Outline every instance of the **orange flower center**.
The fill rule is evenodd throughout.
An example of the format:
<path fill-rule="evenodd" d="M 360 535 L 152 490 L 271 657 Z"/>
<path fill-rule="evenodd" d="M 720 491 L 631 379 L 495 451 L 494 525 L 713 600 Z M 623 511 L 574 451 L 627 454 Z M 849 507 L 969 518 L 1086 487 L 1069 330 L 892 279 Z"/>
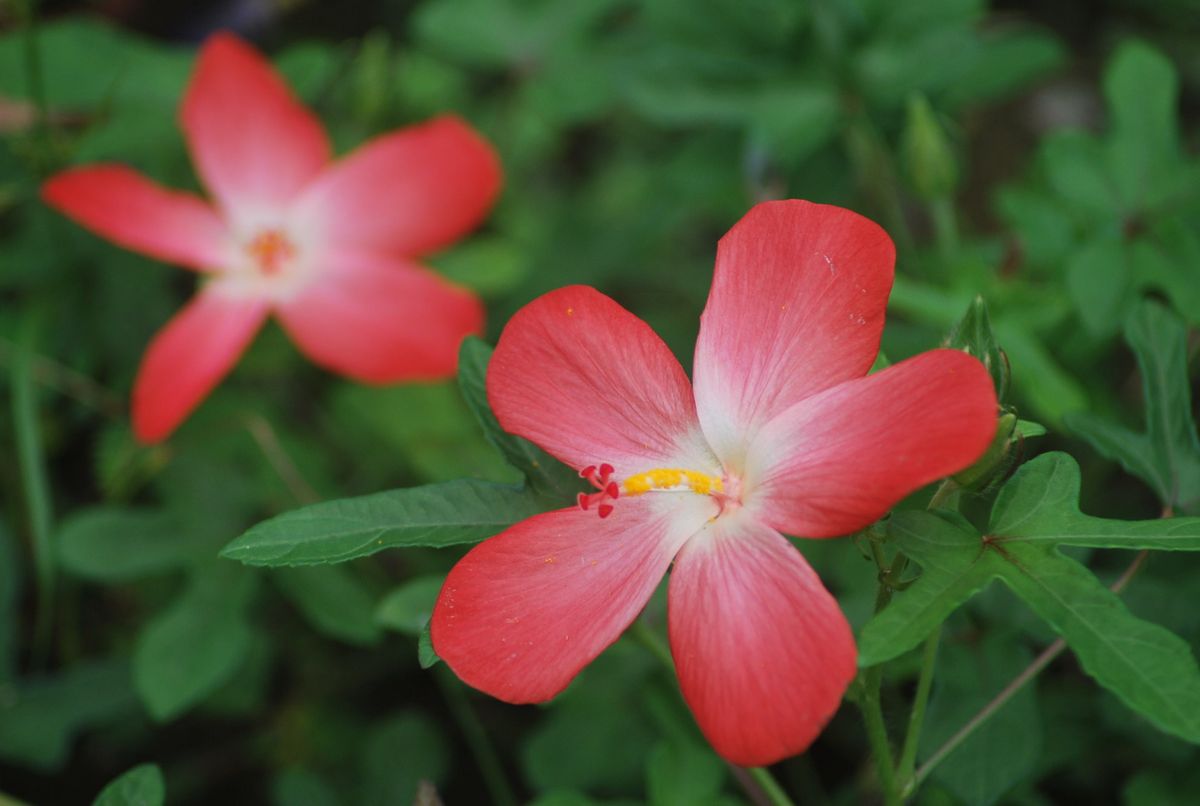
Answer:
<path fill-rule="evenodd" d="M 297 251 L 293 243 L 280 229 L 268 229 L 257 234 L 245 247 L 247 253 L 263 276 L 271 277 L 280 274 L 291 260 L 295 258 Z"/>

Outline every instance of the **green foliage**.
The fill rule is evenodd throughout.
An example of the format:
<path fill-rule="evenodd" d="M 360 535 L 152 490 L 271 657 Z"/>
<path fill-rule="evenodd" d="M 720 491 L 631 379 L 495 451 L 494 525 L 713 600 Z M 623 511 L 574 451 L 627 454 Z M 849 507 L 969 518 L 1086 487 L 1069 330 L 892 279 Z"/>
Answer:
<path fill-rule="evenodd" d="M 165 785 L 161 771 L 157 765 L 144 764 L 133 768 L 106 785 L 94 801 L 92 806 L 161 806 L 165 801 Z"/>
<path fill-rule="evenodd" d="M 1107 457 L 1117 462 L 1151 486 L 1165 506 L 1182 513 L 1200 515 L 1200 442 L 1193 419 L 1188 371 L 1187 328 L 1172 312 L 1157 303 L 1146 300 L 1137 306 L 1126 323 L 1125 338 L 1136 355 L 1142 379 L 1142 389 L 1145 407 L 1145 431 L 1138 433 L 1090 414 L 1078 413 L 1067 419 L 1067 425 Z"/>
<path fill-rule="evenodd" d="M 1068 455 L 1051 453 L 1023 466 L 999 494 L 987 530 L 982 534 L 961 518 L 923 512 L 899 512 L 887 524 L 900 549 L 923 566 L 923 575 L 862 629 L 859 645 L 859 665 L 873 665 L 903 653 L 920 642 L 961 605 L 995 579 L 1001 580 L 1067 642 L 1088 674 L 1162 730 L 1200 744 L 1200 670 L 1186 642 L 1164 628 L 1138 618 L 1084 566 L 1057 551 L 1055 546 L 1200 551 L 1200 519 L 1187 518 L 1133 522 L 1094 518 L 1078 513 L 1079 469 Z"/>
<path fill-rule="evenodd" d="M 517 487 L 465 479 L 316 504 L 284 514 L 257 525 L 225 547 L 221 556 L 252 565 L 279 566 L 340 562 L 370 555 L 389 547 L 440 547 L 477 542 L 493 535 L 508 526 L 540 511 L 539 499 Z"/>

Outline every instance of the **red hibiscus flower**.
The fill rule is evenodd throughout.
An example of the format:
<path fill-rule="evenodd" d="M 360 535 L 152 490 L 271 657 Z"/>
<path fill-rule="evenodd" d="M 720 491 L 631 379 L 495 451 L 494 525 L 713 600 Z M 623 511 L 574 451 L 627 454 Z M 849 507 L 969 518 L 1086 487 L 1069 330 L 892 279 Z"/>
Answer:
<path fill-rule="evenodd" d="M 488 397 L 503 428 L 533 441 L 575 469 L 596 488 L 574 507 L 533 516 L 474 548 L 449 572 L 430 625 L 435 650 L 465 682 L 509 703 L 540 702 L 554 696 L 634 620 L 672 563 L 668 594 L 669 638 L 683 694 L 706 737 L 724 758 L 741 765 L 766 765 L 806 749 L 833 714 L 855 673 L 856 649 L 846 618 L 803 557 L 780 533 L 815 538 L 848 534 L 882 517 L 902 496 L 967 466 L 985 451 L 996 429 L 997 402 L 990 377 L 979 361 L 960 351 L 933 350 L 867 377 L 877 352 L 893 276 L 894 246 L 879 226 L 847 210 L 799 201 L 759 204 L 723 238 L 695 353 L 693 385 L 665 344 L 639 319 L 591 287 L 569 287 L 546 294 L 517 312 L 498 341 L 488 376 Z"/>
<path fill-rule="evenodd" d="M 125 247 L 202 272 L 206 279 L 198 295 L 156 335 L 142 362 L 133 393 L 133 421 L 137 436 L 148 443 L 166 438 L 231 369 L 270 313 L 274 313 L 300 349 L 318 364 L 361 381 L 376 383 L 445 377 L 453 373 L 460 338 L 481 329 L 483 310 L 477 298 L 418 264 L 416 257 L 451 243 L 476 225 L 492 204 L 500 185 L 500 168 L 492 148 L 476 133 L 455 117 L 443 117 L 379 137 L 334 163 L 324 128 L 256 51 L 232 36 L 219 33 L 205 42 L 180 109 L 181 124 L 198 174 L 213 197 L 213 205 L 190 194 L 167 190 L 128 168 L 112 165 L 84 166 L 62 172 L 45 183 L 42 196 L 52 206 L 93 231 Z"/>

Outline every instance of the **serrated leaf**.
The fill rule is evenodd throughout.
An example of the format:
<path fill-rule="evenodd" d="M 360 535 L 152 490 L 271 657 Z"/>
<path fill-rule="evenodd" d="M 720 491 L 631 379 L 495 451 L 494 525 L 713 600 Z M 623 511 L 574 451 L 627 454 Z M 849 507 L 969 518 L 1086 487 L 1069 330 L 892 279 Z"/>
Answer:
<path fill-rule="evenodd" d="M 197 556 L 196 547 L 181 530 L 175 516 L 162 510 L 115 507 L 97 507 L 78 511 L 61 525 L 56 541 L 60 562 L 65 569 L 82 578 L 106 582 L 121 582 L 165 572 L 185 565 Z"/>
<path fill-rule="evenodd" d="M 436 599 L 445 579 L 444 575 L 433 575 L 414 578 L 394 589 L 381 600 L 375 614 L 376 622 L 382 626 L 415 637 L 419 636 L 429 622 Z"/>
<path fill-rule="evenodd" d="M 1153 488 L 1163 503 L 1182 513 L 1200 513 L 1200 442 L 1192 416 L 1191 400 L 1187 367 L 1187 328 L 1174 313 L 1151 299 L 1139 304 L 1126 322 L 1125 337 L 1136 355 L 1141 373 L 1146 412 L 1146 428 L 1139 433 L 1089 414 L 1074 414 L 1067 421 L 1068 427 L 1091 444 L 1104 455 L 1120 463 L 1126 470 L 1142 479 Z"/>
<path fill-rule="evenodd" d="M 144 764 L 133 768 L 106 785 L 93 802 L 93 806 L 161 806 L 165 801 L 165 784 L 161 770 L 155 764 Z"/>
<path fill-rule="evenodd" d="M 339 566 L 325 565 L 273 569 L 268 576 L 296 606 L 314 628 L 329 636 L 354 645 L 371 645 L 379 639 L 380 631 L 374 619 L 375 605 L 374 597 L 351 570 Z"/>
<path fill-rule="evenodd" d="M 225 547 L 221 556 L 251 565 L 279 566 L 333 563 L 367 556 L 389 547 L 438 547 L 477 542 L 494 535 L 514 523 L 545 510 L 543 503 L 528 491 L 510 486 L 465 479 L 320 503 L 283 514 L 255 526 Z"/>
<path fill-rule="evenodd" d="M 82 731 L 130 716 L 137 711 L 137 702 L 131 683 L 129 668 L 124 662 L 108 661 L 78 663 L 57 677 L 27 681 L 15 687 L 0 687 L 0 759 L 41 770 L 54 770 L 66 762 L 72 741 Z"/>
<path fill-rule="evenodd" d="M 196 705 L 234 675 L 246 659 L 254 639 L 243 613 L 256 581 L 255 575 L 235 566 L 210 566 L 194 572 L 184 593 L 169 607 L 148 623 L 139 636 L 134 653 L 134 679 L 137 690 L 152 717 L 161 721 L 170 719 Z"/>
<path fill-rule="evenodd" d="M 573 502 L 575 496 L 582 488 L 578 474 L 529 441 L 504 431 L 490 409 L 486 391 L 486 372 L 493 350 L 489 345 L 474 337 L 467 337 L 460 348 L 458 380 L 464 399 L 482 427 L 488 440 L 500 451 L 509 463 L 523 473 L 533 490 L 566 503 Z"/>

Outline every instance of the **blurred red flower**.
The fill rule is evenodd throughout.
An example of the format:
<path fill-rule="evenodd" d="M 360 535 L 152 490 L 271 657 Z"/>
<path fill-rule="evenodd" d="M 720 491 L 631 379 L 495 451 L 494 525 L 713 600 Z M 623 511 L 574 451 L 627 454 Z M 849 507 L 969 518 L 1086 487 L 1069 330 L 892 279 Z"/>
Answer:
<path fill-rule="evenodd" d="M 531 440 L 574 468 L 597 489 L 576 507 L 533 516 L 474 548 L 450 571 L 430 625 L 435 650 L 465 682 L 510 703 L 540 702 L 555 696 L 635 619 L 673 562 L 668 595 L 670 645 L 684 696 L 708 740 L 724 758 L 739 765 L 764 765 L 805 750 L 830 718 L 855 674 L 856 649 L 850 628 L 832 596 L 783 533 L 815 538 L 843 535 L 871 524 L 908 493 L 971 464 L 985 451 L 996 429 L 997 401 L 989 375 L 979 361 L 959 351 L 934 350 L 867 376 L 878 350 L 893 274 L 894 246 L 879 226 L 848 210 L 798 201 L 759 204 L 723 238 L 695 352 L 694 387 L 668 348 L 645 323 L 591 287 L 569 287 L 546 294 L 519 311 L 503 330 L 486 382 L 490 403 L 504 429 Z"/>
<path fill-rule="evenodd" d="M 217 34 L 204 44 L 181 106 L 181 123 L 198 175 L 213 197 L 213 205 L 190 194 L 164 189 L 131 169 L 114 165 L 90 165 L 64 171 L 44 183 L 44 201 L 82 225 L 124 247 L 200 271 L 206 278 L 197 296 L 155 336 L 141 364 L 133 394 L 133 423 L 138 438 L 149 443 L 167 437 L 231 369 L 269 314 L 274 313 L 300 349 L 318 364 L 370 384 L 451 376 L 462 336 L 480 331 L 484 314 L 478 298 L 420 265 L 415 257 L 448 245 L 478 224 L 497 196 L 502 174 L 493 148 L 465 123 L 450 115 L 380 136 L 335 163 L 322 125 L 255 50 L 229 34 Z"/>

